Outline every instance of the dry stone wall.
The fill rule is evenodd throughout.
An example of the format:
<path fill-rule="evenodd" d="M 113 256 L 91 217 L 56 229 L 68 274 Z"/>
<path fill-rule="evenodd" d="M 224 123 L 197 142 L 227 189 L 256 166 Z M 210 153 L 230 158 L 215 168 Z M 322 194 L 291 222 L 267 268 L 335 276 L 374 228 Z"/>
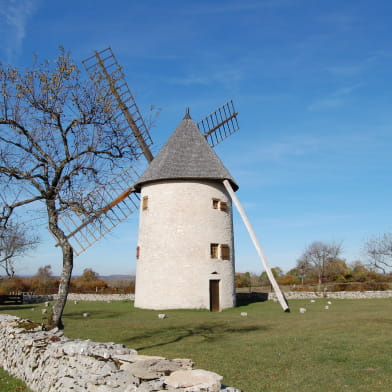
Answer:
<path fill-rule="evenodd" d="M 392 290 L 386 291 L 353 291 L 331 292 L 308 292 L 296 291 L 284 292 L 286 299 L 312 299 L 324 297 L 339 299 L 355 299 L 388 298 L 392 298 Z M 122 301 L 124 300 L 133 301 L 136 295 L 132 294 L 88 294 L 68 293 L 68 301 L 104 301 L 108 302 L 113 301 Z M 237 298 L 258 297 L 262 300 L 277 300 L 275 293 L 243 293 L 237 294 Z M 57 298 L 57 295 L 44 296 L 24 295 L 24 301 L 27 303 L 51 301 Z"/>
<path fill-rule="evenodd" d="M 182 392 L 215 392 L 219 391 L 234 392 L 242 392 L 237 389 L 225 386 L 221 384 L 222 377 L 215 373 L 199 369 L 193 369 L 193 362 L 188 359 L 179 359 L 169 360 L 163 357 L 139 355 L 135 350 L 129 349 L 122 345 L 111 343 L 99 343 L 88 341 L 67 339 L 57 328 L 50 331 L 44 331 L 41 326 L 31 321 L 0 313 L 0 349 L 2 354 L 0 358 L 0 366 L 11 374 L 24 381 L 33 391 L 42 392 L 66 392 L 70 391 L 77 392 L 81 391 L 94 392 L 148 392 L 159 391 Z"/>
<path fill-rule="evenodd" d="M 312 299 L 321 298 L 348 299 L 361 299 L 384 298 L 392 298 L 392 290 L 386 291 L 353 291 L 331 292 L 300 292 L 302 291 L 283 292 L 287 300 L 294 299 Z M 268 293 L 268 299 L 273 300 L 277 300 L 275 293 Z"/>
<path fill-rule="evenodd" d="M 71 301 L 113 301 L 134 300 L 135 296 L 134 294 L 87 294 L 69 293 L 67 298 Z M 54 299 L 56 299 L 57 295 L 53 295 Z"/>
<path fill-rule="evenodd" d="M 115 301 L 121 301 L 128 300 L 133 301 L 136 295 L 132 294 L 89 294 L 69 293 L 67 299 L 69 301 L 102 301 L 106 302 Z M 49 301 L 56 300 L 58 296 L 57 294 L 51 295 L 37 295 L 23 294 L 24 303 L 36 303 Z"/>

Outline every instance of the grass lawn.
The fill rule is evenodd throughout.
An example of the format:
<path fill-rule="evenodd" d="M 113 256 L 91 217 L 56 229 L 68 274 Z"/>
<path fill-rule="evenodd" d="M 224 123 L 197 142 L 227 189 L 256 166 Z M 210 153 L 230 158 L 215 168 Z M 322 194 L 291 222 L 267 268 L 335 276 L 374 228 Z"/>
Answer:
<path fill-rule="evenodd" d="M 160 355 L 169 358 L 192 358 L 196 367 L 216 372 L 224 376 L 223 383 L 242 389 L 247 392 L 390 392 L 392 388 L 392 299 L 350 300 L 333 300 L 327 311 L 324 307 L 328 304 L 326 299 L 318 299 L 314 304 L 307 300 L 290 300 L 291 313 L 284 313 L 277 303 L 270 301 L 252 304 L 218 313 L 182 310 L 166 311 L 167 319 L 159 320 L 157 314 L 162 312 L 134 309 L 132 302 L 82 302 L 76 305 L 70 301 L 64 312 L 65 335 L 72 338 L 90 339 L 94 341 L 123 343 L 143 354 Z M 42 322 L 41 305 L 20 305 L 16 306 L 0 306 L 0 311 Z M 308 309 L 304 314 L 299 313 L 300 306 Z M 81 317 L 84 312 L 92 314 L 87 318 Z M 248 312 L 248 317 L 242 317 L 239 312 Z"/>
<path fill-rule="evenodd" d="M 6 372 L 1 368 L 0 369 L 0 391 L 3 392 L 29 392 L 31 391 L 23 382 L 12 377 Z"/>

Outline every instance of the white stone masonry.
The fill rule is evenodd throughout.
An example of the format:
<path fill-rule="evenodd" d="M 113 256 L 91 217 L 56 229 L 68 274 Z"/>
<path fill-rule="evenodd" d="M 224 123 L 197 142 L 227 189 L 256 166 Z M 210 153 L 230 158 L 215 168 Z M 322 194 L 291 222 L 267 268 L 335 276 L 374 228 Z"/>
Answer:
<path fill-rule="evenodd" d="M 199 309 L 210 309 L 210 281 L 219 281 L 219 310 L 235 306 L 234 268 L 234 247 L 231 200 L 222 184 L 218 182 L 190 180 L 171 180 L 148 183 L 142 187 L 141 198 L 148 197 L 148 204 L 140 209 L 139 234 L 138 244 L 139 248 L 139 257 L 137 261 L 135 307 L 151 309 L 174 309 L 178 308 Z M 211 244 L 217 244 L 216 257 L 211 257 Z M 229 257 L 222 257 L 222 246 L 227 246 Z M 224 202 L 225 208 L 221 210 L 219 202 Z M 213 200 L 218 201 L 218 206 L 214 209 Z"/>

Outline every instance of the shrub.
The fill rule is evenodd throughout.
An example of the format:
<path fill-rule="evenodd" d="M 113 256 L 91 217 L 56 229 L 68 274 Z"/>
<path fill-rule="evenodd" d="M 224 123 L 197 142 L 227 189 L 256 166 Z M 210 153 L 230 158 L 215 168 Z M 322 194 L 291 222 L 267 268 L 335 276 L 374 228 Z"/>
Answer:
<path fill-rule="evenodd" d="M 29 286 L 25 280 L 19 277 L 14 277 L 10 278 L 2 278 L 0 281 L 0 294 L 3 295 L 7 295 L 11 293 L 23 292 L 27 292 L 30 291 L 31 287 Z"/>
<path fill-rule="evenodd" d="M 369 281 L 363 283 L 364 290 L 369 291 L 384 291 L 389 289 L 389 285 L 387 282 Z"/>

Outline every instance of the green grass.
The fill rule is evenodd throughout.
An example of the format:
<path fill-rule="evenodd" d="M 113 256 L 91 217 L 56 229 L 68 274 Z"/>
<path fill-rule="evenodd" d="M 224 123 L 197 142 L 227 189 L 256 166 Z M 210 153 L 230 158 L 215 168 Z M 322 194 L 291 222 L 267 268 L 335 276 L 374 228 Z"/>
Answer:
<path fill-rule="evenodd" d="M 69 302 L 64 313 L 65 335 L 72 338 L 90 339 L 94 341 L 123 343 L 143 354 L 160 355 L 169 358 L 192 358 L 196 367 L 216 372 L 224 376 L 223 383 L 242 389 L 247 392 L 363 392 L 390 392 L 392 383 L 392 299 L 350 300 L 333 300 L 329 310 L 324 310 L 327 300 L 320 299 L 313 303 L 308 300 L 290 300 L 291 313 L 284 313 L 277 303 L 271 301 L 253 304 L 217 313 L 183 310 L 165 311 L 167 318 L 163 320 L 156 318 L 159 312 L 135 309 L 131 302 L 82 302 L 77 305 Z M 42 322 L 41 305 L 0 307 L 0 311 Z M 299 314 L 299 307 L 307 307 L 307 313 Z M 240 311 L 248 311 L 248 318 L 240 317 Z M 92 315 L 88 318 L 81 317 L 84 311 Z"/>
<path fill-rule="evenodd" d="M 12 377 L 6 372 L 1 368 L 0 369 L 0 391 L 3 392 L 31 392 L 31 391 L 23 382 Z"/>

